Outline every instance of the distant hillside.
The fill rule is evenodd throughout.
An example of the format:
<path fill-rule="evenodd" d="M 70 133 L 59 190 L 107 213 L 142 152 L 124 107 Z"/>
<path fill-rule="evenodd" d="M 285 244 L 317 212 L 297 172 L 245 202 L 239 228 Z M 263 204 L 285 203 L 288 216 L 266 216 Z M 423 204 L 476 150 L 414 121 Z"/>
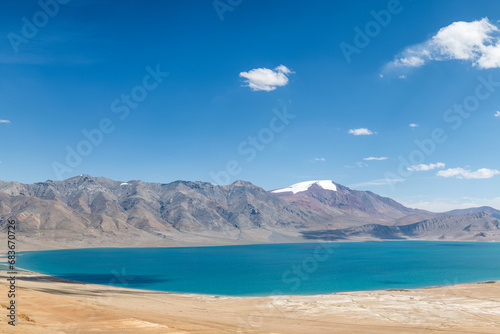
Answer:
<path fill-rule="evenodd" d="M 471 208 L 465 209 L 461 209 L 449 211 L 444 213 L 446 215 L 463 215 L 477 213 L 482 213 L 480 212 L 486 213 L 496 218 L 500 219 L 500 210 L 497 210 L 493 208 L 485 206 L 481 207 Z"/>
<path fill-rule="evenodd" d="M 138 181 L 120 182 L 105 178 L 84 175 L 61 181 L 49 181 L 26 185 L 15 182 L 0 182 L 0 212 L 3 228 L 7 219 L 17 219 L 18 230 L 26 235 L 26 239 L 35 244 L 40 240 L 55 244 L 79 246 L 96 245 L 160 245 L 238 243 L 261 242 L 286 242 L 300 239 L 300 229 L 317 228 L 329 223 L 326 218 L 283 200 L 248 182 L 239 181 L 227 186 L 217 186 L 209 183 L 178 181 L 166 184 Z"/>
<path fill-rule="evenodd" d="M 500 221 L 496 218 L 482 212 L 478 213 L 468 214 L 461 216 L 444 216 L 407 225 L 399 226 L 388 226 L 377 224 L 369 224 L 357 227 L 332 231 L 308 231 L 303 233 L 305 238 L 309 239 L 324 240 L 343 240 L 360 238 L 365 239 L 394 240 L 402 239 L 439 240 L 455 240 L 496 241 L 500 241 Z"/>

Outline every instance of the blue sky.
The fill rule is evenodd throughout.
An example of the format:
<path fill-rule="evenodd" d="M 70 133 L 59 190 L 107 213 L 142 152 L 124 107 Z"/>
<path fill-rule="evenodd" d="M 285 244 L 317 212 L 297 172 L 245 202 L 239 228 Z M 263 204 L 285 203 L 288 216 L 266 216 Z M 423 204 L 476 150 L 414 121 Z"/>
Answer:
<path fill-rule="evenodd" d="M 372 1 L 356 2 L 322 1 L 307 3 L 300 1 L 92 1 L 42 0 L 43 7 L 37 1 L 5 2 L 0 5 L 0 129 L 3 139 L 0 151 L 0 179 L 28 183 L 87 174 L 121 180 L 139 179 L 156 182 L 187 180 L 229 183 L 242 178 L 269 190 L 308 180 L 330 179 L 338 183 L 388 196 L 411 206 L 438 211 L 486 204 L 500 209 L 500 113 L 500 16 L 500 3 L 493 1 Z"/>

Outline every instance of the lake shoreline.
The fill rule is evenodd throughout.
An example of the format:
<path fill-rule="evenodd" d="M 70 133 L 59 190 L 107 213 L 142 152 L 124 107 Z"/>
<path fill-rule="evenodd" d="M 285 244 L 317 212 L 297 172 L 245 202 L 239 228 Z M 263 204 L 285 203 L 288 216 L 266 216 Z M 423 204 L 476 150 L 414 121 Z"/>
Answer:
<path fill-rule="evenodd" d="M 222 247 L 239 246 L 262 245 L 299 244 L 315 243 L 320 244 L 351 243 L 361 243 L 396 242 L 444 242 L 448 243 L 453 242 L 480 243 L 500 243 L 500 241 L 490 240 L 486 241 L 474 240 L 461 240 L 417 239 L 381 239 L 357 238 L 355 239 L 351 239 L 335 240 L 331 241 L 327 240 L 320 241 L 308 240 L 294 240 L 287 242 L 249 242 L 235 243 L 234 241 L 222 242 L 184 242 L 174 241 L 181 244 L 169 244 L 157 243 L 148 245 L 144 244 L 134 245 L 116 245 L 112 246 L 96 245 L 76 246 L 66 245 L 48 246 L 44 245 L 28 244 L 28 246 L 17 252 L 44 251 L 74 249 L 104 249 L 127 248 L 135 248 L 139 249 L 144 248 L 176 248 L 199 247 Z"/>
<path fill-rule="evenodd" d="M 405 291 L 423 289 L 427 289 L 442 288 L 462 285 L 483 284 L 492 284 L 500 282 L 500 279 L 484 280 L 475 281 L 456 284 L 449 284 L 435 285 L 412 288 L 393 288 L 383 289 L 339 291 L 328 293 L 302 294 L 265 295 L 229 295 L 219 294 L 197 293 L 183 292 L 169 291 L 146 289 L 103 284 L 91 283 L 68 279 L 63 278 L 17 267 L 17 272 L 23 275 L 27 275 L 35 277 L 40 277 L 40 280 L 54 282 L 82 285 L 95 285 L 109 287 L 114 287 L 137 291 L 146 291 L 152 293 L 172 294 L 181 295 L 192 295 L 219 298 L 279 298 L 285 296 L 308 297 L 320 296 L 337 294 L 363 292 L 390 291 Z M 8 277 L 5 274 L 7 270 L 0 269 L 0 277 Z"/>
<path fill-rule="evenodd" d="M 306 243 L 245 245 L 213 247 L 141 248 L 97 248 L 25 252 L 19 254 L 17 265 L 31 271 L 43 273 L 71 281 L 117 286 L 163 292 L 242 297 L 263 297 L 273 295 L 289 295 L 306 296 L 355 291 L 370 291 L 392 289 L 416 289 L 482 282 L 490 280 L 500 280 L 500 267 L 498 267 L 500 244 L 482 243 L 419 241 L 395 241 L 375 243 Z M 224 271 L 229 266 L 231 271 Z"/>
<path fill-rule="evenodd" d="M 74 282 L 32 272 L 20 272 L 18 278 L 19 324 L 24 333 L 71 333 L 99 330 L 105 333 L 120 330 L 131 330 L 135 333 L 188 333 L 196 330 L 205 333 L 233 333 L 237 331 L 253 333 L 302 333 L 306 331 L 310 333 L 411 333 L 456 333 L 461 332 L 496 333 L 500 325 L 500 286 L 499 282 L 491 283 L 464 284 L 416 289 L 403 289 L 345 292 L 329 294 L 262 297 L 234 297 L 153 291 Z M 6 272 L 2 270 L 1 287 L 6 288 L 5 278 Z M 5 321 L 0 324 L 0 332 L 8 328 Z"/>

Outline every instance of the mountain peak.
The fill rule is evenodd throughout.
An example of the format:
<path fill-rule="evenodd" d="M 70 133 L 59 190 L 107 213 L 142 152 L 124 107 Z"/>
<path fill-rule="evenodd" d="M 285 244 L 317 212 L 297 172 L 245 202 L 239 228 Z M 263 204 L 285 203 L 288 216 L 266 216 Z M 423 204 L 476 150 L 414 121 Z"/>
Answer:
<path fill-rule="evenodd" d="M 227 186 L 232 187 L 238 186 L 241 187 L 260 188 L 259 187 L 248 181 L 240 180 L 236 180 L 236 181 L 229 185 Z"/>
<path fill-rule="evenodd" d="M 62 181 L 85 181 L 94 180 L 94 177 L 90 176 L 92 175 L 84 174 L 80 174 L 82 175 L 75 176 Z"/>
<path fill-rule="evenodd" d="M 271 193 L 278 193 L 291 192 L 294 194 L 301 192 L 307 191 L 311 186 L 316 185 L 326 190 L 337 191 L 337 186 L 330 180 L 317 180 L 313 181 L 307 181 L 294 184 L 286 188 L 279 189 L 271 191 Z"/>

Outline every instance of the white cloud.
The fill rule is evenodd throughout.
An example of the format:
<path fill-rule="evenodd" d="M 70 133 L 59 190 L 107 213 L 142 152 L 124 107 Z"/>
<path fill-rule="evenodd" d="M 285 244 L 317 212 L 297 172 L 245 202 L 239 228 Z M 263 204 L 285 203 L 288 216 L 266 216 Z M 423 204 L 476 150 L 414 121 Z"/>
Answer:
<path fill-rule="evenodd" d="M 438 163 L 422 164 L 417 165 L 413 165 L 409 168 L 407 168 L 407 170 L 414 171 L 427 171 L 440 168 L 445 168 L 445 163 L 439 162 Z"/>
<path fill-rule="evenodd" d="M 406 75 L 399 75 L 399 79 L 406 79 Z"/>
<path fill-rule="evenodd" d="M 346 165 L 343 167 L 348 168 L 359 168 L 357 167 L 361 168 L 368 167 L 368 164 L 367 164 L 363 162 L 357 162 L 353 165 Z"/>
<path fill-rule="evenodd" d="M 455 59 L 471 62 L 473 66 L 483 69 L 500 67 L 500 30 L 486 18 L 470 22 L 458 21 L 440 29 L 433 37 L 423 43 L 406 48 L 403 52 L 396 56 L 395 60 L 388 65 L 391 67 L 420 67 L 430 61 L 442 61 Z"/>
<path fill-rule="evenodd" d="M 491 178 L 496 175 L 500 173 L 500 171 L 492 169 L 482 168 L 475 171 L 470 170 L 459 167 L 457 168 L 452 168 L 445 170 L 440 171 L 436 174 L 439 176 L 446 177 L 446 178 L 453 177 L 460 179 L 486 179 Z"/>
<path fill-rule="evenodd" d="M 323 162 L 327 160 L 323 157 L 319 157 L 321 158 L 315 158 L 315 161 L 322 161 Z"/>
<path fill-rule="evenodd" d="M 374 160 L 379 161 L 385 160 L 389 158 L 387 157 L 366 157 L 368 158 L 363 158 L 363 160 L 370 161 Z"/>
<path fill-rule="evenodd" d="M 408 125 L 411 126 L 409 127 L 415 128 L 419 126 L 420 125 L 416 123 L 412 123 Z"/>
<path fill-rule="evenodd" d="M 253 69 L 247 72 L 241 72 L 238 76 L 245 78 L 245 81 L 248 87 L 255 91 L 270 91 L 274 90 L 278 87 L 284 86 L 288 84 L 289 80 L 287 76 L 288 74 L 295 73 L 283 65 L 281 65 L 272 70 L 273 69 L 261 68 Z"/>
<path fill-rule="evenodd" d="M 497 112 L 493 115 L 496 117 L 500 117 L 500 111 L 495 111 Z"/>
<path fill-rule="evenodd" d="M 0 120 L 0 123 L 4 123 L 9 124 L 12 122 L 8 120 Z"/>
<path fill-rule="evenodd" d="M 371 181 L 354 184 L 348 186 L 351 188 L 361 187 L 372 186 L 391 185 L 399 182 L 403 182 L 406 180 L 404 179 L 376 179 L 378 180 L 373 180 Z"/>
<path fill-rule="evenodd" d="M 399 66 L 418 67 L 424 65 L 425 61 L 419 57 L 411 56 L 413 57 L 406 57 L 398 59 L 395 61 L 395 65 Z"/>
<path fill-rule="evenodd" d="M 357 129 L 351 129 L 347 132 L 350 134 L 357 135 L 355 136 L 362 135 L 372 135 L 377 133 L 372 131 L 366 128 L 359 128 Z"/>

